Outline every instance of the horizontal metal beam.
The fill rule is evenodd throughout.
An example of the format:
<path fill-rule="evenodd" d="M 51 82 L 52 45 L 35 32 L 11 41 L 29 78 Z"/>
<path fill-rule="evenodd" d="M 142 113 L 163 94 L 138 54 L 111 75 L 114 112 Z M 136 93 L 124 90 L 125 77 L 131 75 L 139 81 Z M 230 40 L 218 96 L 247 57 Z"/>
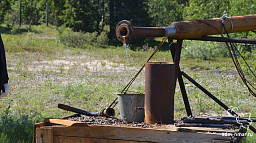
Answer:
<path fill-rule="evenodd" d="M 184 40 L 193 40 L 208 41 L 223 42 L 227 42 L 240 43 L 255 44 L 256 44 L 256 39 L 239 38 L 235 38 L 221 37 L 205 36 L 201 36 L 203 37 L 197 37 L 187 38 Z"/>
<path fill-rule="evenodd" d="M 167 27 L 133 27 L 133 26 L 130 21 L 124 20 L 122 21 L 117 24 L 116 29 L 116 35 L 119 41 L 121 41 L 124 43 L 128 42 L 134 37 L 171 37 L 175 39 L 182 39 L 194 37 L 199 37 L 209 35 L 215 35 L 220 34 L 223 30 L 223 22 L 228 33 L 235 33 L 239 32 L 252 31 L 256 30 L 256 14 L 253 15 L 237 16 L 222 18 L 216 18 L 201 20 L 195 20 L 183 21 L 173 22 Z"/>

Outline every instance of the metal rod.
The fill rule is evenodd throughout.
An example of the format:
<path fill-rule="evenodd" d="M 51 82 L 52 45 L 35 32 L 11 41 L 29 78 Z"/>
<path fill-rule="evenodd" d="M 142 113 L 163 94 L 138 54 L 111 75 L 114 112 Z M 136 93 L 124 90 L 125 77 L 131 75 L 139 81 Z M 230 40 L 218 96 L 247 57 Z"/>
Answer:
<path fill-rule="evenodd" d="M 118 40 L 124 43 L 126 43 L 130 41 L 133 37 L 165 37 L 172 36 L 176 34 L 176 28 L 174 27 L 133 27 L 131 23 L 132 22 L 130 22 L 126 20 L 123 20 L 119 22 L 116 27 L 116 36 Z"/>
<path fill-rule="evenodd" d="M 240 120 L 249 120 L 253 122 L 256 122 L 256 117 L 241 117 Z M 226 119 L 235 120 L 235 117 L 220 117 L 225 120 Z"/>
<path fill-rule="evenodd" d="M 107 116 L 105 117 L 114 116 L 115 114 L 115 112 L 113 108 L 107 108 L 102 110 L 98 112 L 90 112 L 83 110 L 77 108 L 62 104 L 58 104 L 58 108 L 65 110 L 70 111 L 81 114 L 88 116 Z"/>
<path fill-rule="evenodd" d="M 22 4 L 21 0 L 20 1 L 19 14 L 19 27 L 21 27 L 22 19 Z"/>
<path fill-rule="evenodd" d="M 246 120 L 241 120 L 238 122 L 235 118 L 233 119 L 217 119 L 201 118 L 186 118 L 188 119 L 184 119 L 183 122 L 184 123 L 198 123 L 213 124 L 239 124 L 243 123 L 244 124 L 248 124 L 248 121 Z"/>
<path fill-rule="evenodd" d="M 181 74 L 191 82 L 202 91 L 211 98 L 223 108 L 227 111 L 232 115 L 236 117 L 239 121 L 240 118 L 239 115 L 235 112 L 222 102 L 218 99 L 212 94 L 204 88 L 198 83 L 186 74 L 187 73 L 181 72 Z M 253 126 L 249 125 L 249 129 L 250 129 L 255 133 L 256 133 L 256 129 Z M 249 119 L 248 121 L 250 122 Z"/>
<path fill-rule="evenodd" d="M 182 39 L 178 39 L 177 41 L 177 45 L 175 51 L 174 61 L 175 65 L 175 82 L 178 76 L 178 73 L 179 65 L 181 52 L 183 39 L 182 41 Z"/>
<path fill-rule="evenodd" d="M 98 112 L 90 112 L 82 110 L 77 108 L 62 104 L 58 104 L 58 108 L 68 111 L 70 111 L 81 114 L 89 116 L 97 116 L 98 114 Z"/>
<path fill-rule="evenodd" d="M 208 41 L 223 42 L 227 42 L 240 43 L 255 44 L 256 44 L 256 39 L 239 38 L 235 38 L 219 37 L 207 36 L 203 36 L 201 37 L 197 37 L 187 38 L 184 40 L 193 40 Z"/>
<path fill-rule="evenodd" d="M 46 26 L 48 26 L 49 14 L 49 4 L 50 3 L 46 2 Z"/>
<path fill-rule="evenodd" d="M 189 118 L 185 117 L 181 120 L 183 120 L 183 122 L 196 122 L 207 121 L 209 124 L 209 122 L 213 122 L 217 121 L 215 122 L 230 121 L 234 121 L 238 122 L 236 118 L 237 117 L 201 117 Z M 252 122 L 256 122 L 256 117 L 240 117 L 239 119 L 240 121 L 244 121 L 245 120 L 248 124 L 248 120 L 250 120 Z"/>
<path fill-rule="evenodd" d="M 187 95 L 185 88 L 185 87 L 181 74 L 180 65 L 179 67 L 180 57 L 181 53 L 182 45 L 183 40 L 179 39 L 177 41 L 177 45 L 176 47 L 174 59 L 175 66 L 176 70 L 175 68 L 175 75 L 177 80 L 178 78 L 178 80 L 182 94 L 183 99 L 187 113 L 188 116 L 192 116 L 192 112 L 190 107 Z"/>
<path fill-rule="evenodd" d="M 233 115 L 236 116 L 238 116 L 238 114 L 236 114 L 233 110 L 229 110 L 231 109 L 223 103 L 212 94 L 204 88 L 194 80 L 185 73 L 183 72 L 180 73 L 191 82 L 197 87 L 211 98 L 216 102 L 222 107 Z"/>
<path fill-rule="evenodd" d="M 185 87 L 184 82 L 181 75 L 180 70 L 179 68 L 178 80 L 180 87 L 183 99 L 187 114 L 188 117 L 192 117 L 193 116 L 192 113 L 189 102 Z"/>
<path fill-rule="evenodd" d="M 183 99 L 187 114 L 188 117 L 192 117 L 193 116 L 192 113 L 189 102 L 186 91 L 185 87 L 180 71 L 180 67 L 178 67 L 178 80 L 182 95 Z M 173 38 L 169 37 L 168 40 L 169 45 L 170 49 L 173 59 L 174 59 L 175 55 L 175 48 L 173 43 L 172 45 L 173 41 Z"/>
<path fill-rule="evenodd" d="M 220 128 L 225 128 L 229 127 L 229 124 L 212 124 L 198 123 L 180 123 L 182 124 L 177 124 L 176 127 L 205 127 Z"/>

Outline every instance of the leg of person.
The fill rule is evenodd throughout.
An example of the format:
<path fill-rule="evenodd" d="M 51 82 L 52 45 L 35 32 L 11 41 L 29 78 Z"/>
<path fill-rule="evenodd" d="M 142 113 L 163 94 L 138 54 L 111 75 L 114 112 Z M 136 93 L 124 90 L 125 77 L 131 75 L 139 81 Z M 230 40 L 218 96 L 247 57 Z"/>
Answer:
<path fill-rule="evenodd" d="M 5 96 L 7 95 L 9 90 L 8 85 L 8 79 L 9 81 L 7 70 L 6 62 L 6 58 L 5 54 L 4 45 L 0 34 L 0 92 L 1 96 L 5 95 Z"/>

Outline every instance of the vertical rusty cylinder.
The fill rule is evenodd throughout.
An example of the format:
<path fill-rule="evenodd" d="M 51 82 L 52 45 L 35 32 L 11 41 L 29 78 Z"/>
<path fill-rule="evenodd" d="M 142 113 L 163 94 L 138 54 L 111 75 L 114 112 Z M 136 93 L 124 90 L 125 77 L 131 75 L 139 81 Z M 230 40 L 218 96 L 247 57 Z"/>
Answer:
<path fill-rule="evenodd" d="M 175 75 L 175 67 L 174 63 L 157 62 L 151 63 L 153 62 L 148 62 L 145 66 L 145 117 L 144 122 L 149 124 L 160 123 L 173 123 L 174 113 L 174 102 L 175 82 L 176 84 Z"/>

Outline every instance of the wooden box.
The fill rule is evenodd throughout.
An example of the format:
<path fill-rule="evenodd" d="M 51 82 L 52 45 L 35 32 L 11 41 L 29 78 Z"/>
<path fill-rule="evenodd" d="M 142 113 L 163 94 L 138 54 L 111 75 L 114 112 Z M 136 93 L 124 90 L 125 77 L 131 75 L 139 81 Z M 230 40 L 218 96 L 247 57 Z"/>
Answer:
<path fill-rule="evenodd" d="M 138 142 L 142 143 L 151 142 L 165 142 L 182 143 L 189 142 L 198 143 L 196 142 L 205 143 L 212 143 L 233 142 L 240 142 L 242 138 L 236 137 L 230 137 L 225 135 L 228 133 L 239 133 L 235 130 L 227 130 L 212 128 L 190 127 L 176 127 L 173 125 L 166 125 L 160 128 L 150 128 L 128 127 L 117 126 L 97 125 L 89 125 L 86 123 L 66 120 L 58 119 L 47 119 L 47 121 L 40 123 L 34 124 L 34 143 L 87 143 L 91 142 L 96 143 L 131 143 Z"/>

